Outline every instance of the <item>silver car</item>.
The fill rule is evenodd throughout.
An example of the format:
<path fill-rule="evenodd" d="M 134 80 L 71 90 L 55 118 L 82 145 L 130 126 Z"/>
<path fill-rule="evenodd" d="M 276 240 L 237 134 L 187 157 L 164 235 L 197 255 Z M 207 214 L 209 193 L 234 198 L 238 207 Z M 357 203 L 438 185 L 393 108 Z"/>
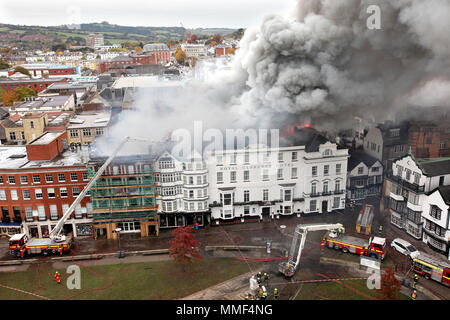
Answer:
<path fill-rule="evenodd" d="M 391 241 L 391 247 L 398 252 L 413 259 L 417 257 L 420 253 L 413 245 L 403 239 L 397 238 Z"/>

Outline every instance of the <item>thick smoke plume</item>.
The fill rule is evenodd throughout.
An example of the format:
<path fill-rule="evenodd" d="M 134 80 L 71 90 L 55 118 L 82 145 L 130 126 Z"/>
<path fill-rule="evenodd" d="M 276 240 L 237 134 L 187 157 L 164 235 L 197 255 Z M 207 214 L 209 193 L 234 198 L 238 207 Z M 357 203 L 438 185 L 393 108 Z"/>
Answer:
<path fill-rule="evenodd" d="M 266 17 L 259 29 L 247 30 L 234 64 L 237 79 L 245 79 L 247 87 L 240 95 L 235 108 L 244 116 L 260 123 L 262 119 L 277 127 L 290 119 L 298 120 L 310 119 L 315 127 L 330 128 L 345 127 L 352 115 L 370 116 L 380 121 L 390 118 L 397 112 L 408 105 L 432 106 L 437 103 L 449 105 L 450 81 L 450 39 L 447 34 L 450 29 L 450 1 L 444 0 L 299 0 L 292 20 L 276 15 Z M 377 5 L 381 10 L 381 29 L 370 30 L 367 26 L 367 19 L 373 14 L 366 11 L 370 5 Z"/>
<path fill-rule="evenodd" d="M 155 103 L 153 97 L 143 94 L 137 103 L 137 109 L 145 112 L 128 116 L 118 124 L 122 129 L 113 128 L 113 132 L 141 130 L 135 134 L 156 137 L 155 132 L 164 132 L 191 125 L 193 120 L 201 120 L 209 126 L 218 128 L 249 127 L 283 128 L 300 121 L 310 122 L 314 127 L 331 131 L 349 126 L 354 115 L 381 121 L 392 118 L 398 112 L 410 105 L 426 108 L 438 104 L 448 107 L 450 94 L 450 13 L 450 0 L 298 0 L 291 17 L 275 15 L 267 16 L 260 26 L 247 29 L 228 71 L 218 71 L 206 81 L 193 81 L 168 99 Z M 367 20 L 374 14 L 366 10 L 374 4 L 381 9 L 381 29 L 369 30 Z"/>

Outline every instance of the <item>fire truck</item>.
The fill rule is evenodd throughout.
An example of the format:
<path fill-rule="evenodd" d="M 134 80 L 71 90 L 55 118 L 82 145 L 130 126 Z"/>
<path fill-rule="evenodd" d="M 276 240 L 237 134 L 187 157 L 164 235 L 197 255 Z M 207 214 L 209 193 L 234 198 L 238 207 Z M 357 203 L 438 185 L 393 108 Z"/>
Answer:
<path fill-rule="evenodd" d="M 361 238 L 350 236 L 345 235 L 341 232 L 329 231 L 323 238 L 321 245 L 322 245 L 322 249 L 326 246 L 329 248 L 333 248 L 337 250 L 341 250 L 345 253 L 352 253 L 372 257 L 381 260 L 385 259 L 386 249 L 386 239 L 384 238 L 372 236 L 367 240 Z"/>
<path fill-rule="evenodd" d="M 423 253 L 420 253 L 419 256 L 413 259 L 413 269 L 415 273 L 425 277 L 427 279 L 431 279 L 450 287 L 450 264 L 444 261 L 440 261 L 435 258 Z"/>
<path fill-rule="evenodd" d="M 74 210 L 84 197 L 98 178 L 102 175 L 106 168 L 115 157 L 125 143 L 131 140 L 138 141 L 147 141 L 144 139 L 140 139 L 128 137 L 125 137 L 112 154 L 99 169 L 94 176 L 82 191 L 63 215 L 56 225 L 49 234 L 49 237 L 45 238 L 28 238 L 27 234 L 23 233 L 13 235 L 9 240 L 9 244 L 10 254 L 22 258 L 27 254 L 42 254 L 47 255 L 50 253 L 58 253 L 61 255 L 65 252 L 69 251 L 73 243 L 72 236 L 62 235 L 63 226 Z"/>
<path fill-rule="evenodd" d="M 59 253 L 61 256 L 63 252 L 69 251 L 72 245 L 72 236 L 63 237 L 65 238 L 58 242 L 54 241 L 53 243 L 50 238 L 34 238 L 28 239 L 28 236 L 24 233 L 13 235 L 9 240 L 9 244 L 10 254 L 19 257 L 23 258 L 25 254 L 41 254 L 47 255 L 50 253 Z"/>

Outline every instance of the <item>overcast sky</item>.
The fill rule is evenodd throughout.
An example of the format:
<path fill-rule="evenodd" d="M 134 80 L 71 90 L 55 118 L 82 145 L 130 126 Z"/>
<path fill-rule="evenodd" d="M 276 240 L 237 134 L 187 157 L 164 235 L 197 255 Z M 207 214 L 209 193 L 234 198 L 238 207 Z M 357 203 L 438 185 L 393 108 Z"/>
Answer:
<path fill-rule="evenodd" d="M 157 0 L 65 0 L 61 1 L 55 0 L 18 0 L 8 1 L 0 0 L 0 23 L 28 25 L 57 25 L 108 21 L 109 23 L 130 26 L 180 26 L 181 21 L 186 28 L 205 27 L 228 27 L 232 28 L 247 27 L 260 24 L 262 17 L 268 14 L 273 13 L 284 15 L 294 6 L 294 0 Z"/>

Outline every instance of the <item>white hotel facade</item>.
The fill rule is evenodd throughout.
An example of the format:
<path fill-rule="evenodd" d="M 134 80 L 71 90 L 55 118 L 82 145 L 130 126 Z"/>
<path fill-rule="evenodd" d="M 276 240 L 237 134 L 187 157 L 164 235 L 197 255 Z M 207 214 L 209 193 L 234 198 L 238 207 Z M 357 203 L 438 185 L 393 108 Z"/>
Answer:
<path fill-rule="evenodd" d="M 271 216 L 319 213 L 325 213 L 345 209 L 348 149 L 339 149 L 335 143 L 328 142 L 324 138 L 317 140 L 317 136 L 312 136 L 312 140 L 302 145 L 287 146 L 274 149 L 249 148 L 240 150 L 225 150 L 209 154 L 208 158 L 209 194 L 209 204 L 211 213 L 211 223 L 217 224 L 235 219 L 260 218 Z"/>

